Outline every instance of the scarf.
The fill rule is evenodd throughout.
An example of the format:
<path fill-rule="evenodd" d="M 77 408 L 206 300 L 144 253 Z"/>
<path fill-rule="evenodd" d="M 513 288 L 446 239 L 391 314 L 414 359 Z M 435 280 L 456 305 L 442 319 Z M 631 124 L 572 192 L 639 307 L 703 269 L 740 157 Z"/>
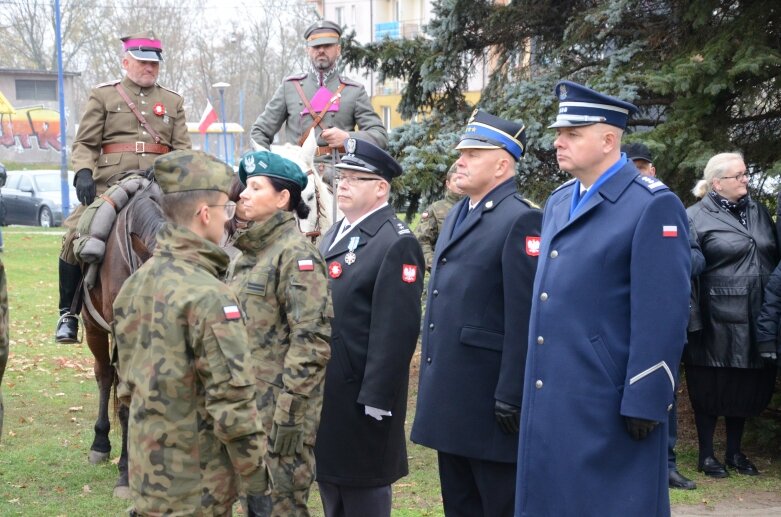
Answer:
<path fill-rule="evenodd" d="M 727 199 L 714 191 L 710 191 L 709 194 L 714 201 L 715 202 L 729 213 L 739 220 L 742 225 L 747 228 L 747 210 L 749 202 L 749 194 L 745 195 L 736 202 Z"/>

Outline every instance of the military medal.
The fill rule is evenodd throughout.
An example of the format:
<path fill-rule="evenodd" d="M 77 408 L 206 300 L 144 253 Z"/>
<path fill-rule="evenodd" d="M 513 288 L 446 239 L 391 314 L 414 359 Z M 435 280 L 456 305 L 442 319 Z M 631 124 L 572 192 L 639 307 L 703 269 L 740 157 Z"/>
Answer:
<path fill-rule="evenodd" d="M 344 260 L 346 265 L 350 265 L 354 263 L 356 259 L 356 255 L 354 252 L 359 242 L 359 236 L 355 236 L 351 237 L 348 246 L 348 252 L 345 256 Z"/>
<path fill-rule="evenodd" d="M 342 272 L 342 267 L 340 263 L 335 261 L 330 264 L 329 263 L 328 270 L 329 276 L 332 278 L 337 278 L 341 276 Z"/>

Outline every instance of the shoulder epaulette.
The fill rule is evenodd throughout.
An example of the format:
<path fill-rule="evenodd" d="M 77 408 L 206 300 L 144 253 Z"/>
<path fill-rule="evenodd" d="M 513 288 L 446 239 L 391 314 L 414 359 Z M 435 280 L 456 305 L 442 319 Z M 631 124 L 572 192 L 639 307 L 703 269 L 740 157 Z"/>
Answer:
<path fill-rule="evenodd" d="M 362 84 L 350 78 L 345 76 L 339 75 L 339 78 L 340 82 L 346 85 L 351 86 L 362 87 Z"/>
<path fill-rule="evenodd" d="M 121 82 L 121 80 L 112 80 L 95 85 L 94 88 L 100 88 L 108 86 L 112 86 Z"/>
<path fill-rule="evenodd" d="M 639 174 L 635 177 L 634 181 L 639 184 L 644 186 L 649 192 L 654 193 L 663 190 L 668 190 L 669 188 L 660 180 L 655 177 L 646 176 L 646 175 Z"/>
<path fill-rule="evenodd" d="M 162 85 L 158 84 L 159 87 L 163 89 L 180 97 L 183 96 L 178 92 L 173 90 Z"/>
<path fill-rule="evenodd" d="M 400 220 L 396 218 L 392 220 L 393 222 L 398 235 L 404 235 L 409 234 L 412 232 L 409 228 L 405 223 Z"/>
<path fill-rule="evenodd" d="M 284 81 L 288 81 L 303 80 L 309 74 L 305 72 L 301 72 L 301 73 L 291 75 L 285 78 Z"/>
<path fill-rule="evenodd" d="M 516 198 L 525 204 L 529 207 L 535 209 L 541 209 L 541 207 L 532 201 L 526 198 L 525 198 L 521 195 L 516 193 L 515 196 Z"/>
<path fill-rule="evenodd" d="M 573 178 L 556 188 L 552 193 L 555 193 L 571 185 L 576 181 L 575 178 Z"/>

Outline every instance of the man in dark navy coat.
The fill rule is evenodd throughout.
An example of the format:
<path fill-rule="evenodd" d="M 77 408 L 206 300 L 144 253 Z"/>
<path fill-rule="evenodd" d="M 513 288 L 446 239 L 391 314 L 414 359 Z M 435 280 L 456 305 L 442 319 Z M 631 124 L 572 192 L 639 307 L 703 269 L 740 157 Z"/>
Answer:
<path fill-rule="evenodd" d="M 620 150 L 623 131 L 636 106 L 563 80 L 556 85 L 559 108 L 555 144 L 559 166 L 575 178 L 552 193 L 544 209 L 540 259 L 535 280 L 523 398 L 516 503 L 516 516 L 644 515 L 670 515 L 667 458 L 668 411 L 672 408 L 675 386 L 689 312 L 690 251 L 686 213 L 679 199 L 658 179 L 642 175 Z"/>
<path fill-rule="evenodd" d="M 420 303 L 425 265 L 421 247 L 409 228 L 397 218 L 388 201 L 391 180 L 403 172 L 395 160 L 374 144 L 352 138 L 345 141 L 346 154 L 336 166 L 340 176 L 337 192 L 338 205 L 345 217 L 326 233 L 320 245 L 329 272 L 334 312 L 332 324 L 332 358 L 326 370 L 323 409 L 315 447 L 317 477 L 326 517 L 389 517 L 391 510 L 391 484 L 408 473 L 404 426 L 407 401 L 409 366 L 419 333 L 421 312 Z"/>
<path fill-rule="evenodd" d="M 411 438 L 414 442 L 437 450 L 444 510 L 447 516 L 490 517 L 512 516 L 513 510 L 519 421 L 532 289 L 540 243 L 541 212 L 517 193 L 515 179 L 516 163 L 523 154 L 525 145 L 524 126 L 477 110 L 457 145 L 460 154 L 452 180 L 467 196 L 451 209 L 437 241 L 428 290 L 427 310 L 424 323 L 417 409 Z"/>

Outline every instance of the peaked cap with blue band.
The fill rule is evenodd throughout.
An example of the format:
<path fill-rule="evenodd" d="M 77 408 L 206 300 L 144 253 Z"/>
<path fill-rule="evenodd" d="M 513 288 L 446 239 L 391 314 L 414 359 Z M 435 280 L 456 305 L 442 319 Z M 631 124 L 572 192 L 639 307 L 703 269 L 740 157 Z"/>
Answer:
<path fill-rule="evenodd" d="M 577 83 L 565 80 L 557 82 L 554 90 L 556 96 L 559 100 L 559 111 L 555 122 L 547 127 L 552 128 L 583 126 L 601 123 L 612 125 L 621 129 L 625 129 L 629 117 L 639 110 L 635 105 L 597 92 Z"/>
<path fill-rule="evenodd" d="M 347 138 L 344 143 L 346 153 L 341 158 L 340 162 L 335 165 L 336 168 L 342 170 L 354 170 L 374 174 L 379 176 L 389 182 L 394 178 L 401 175 L 403 171 L 402 168 L 395 159 L 382 149 L 371 142 L 354 138 Z"/>
<path fill-rule="evenodd" d="M 481 110 L 476 109 L 469 121 L 466 130 L 461 136 L 455 149 L 503 149 L 512 155 L 517 162 L 524 153 L 526 142 L 525 127 L 522 123 L 506 120 Z"/>
<path fill-rule="evenodd" d="M 265 150 L 261 151 L 251 151 L 244 154 L 240 160 L 238 174 L 241 181 L 245 186 L 247 183 L 247 178 L 255 176 L 267 176 L 289 181 L 298 186 L 302 190 L 306 188 L 308 180 L 306 175 L 297 164 L 292 161 L 277 154 Z"/>

